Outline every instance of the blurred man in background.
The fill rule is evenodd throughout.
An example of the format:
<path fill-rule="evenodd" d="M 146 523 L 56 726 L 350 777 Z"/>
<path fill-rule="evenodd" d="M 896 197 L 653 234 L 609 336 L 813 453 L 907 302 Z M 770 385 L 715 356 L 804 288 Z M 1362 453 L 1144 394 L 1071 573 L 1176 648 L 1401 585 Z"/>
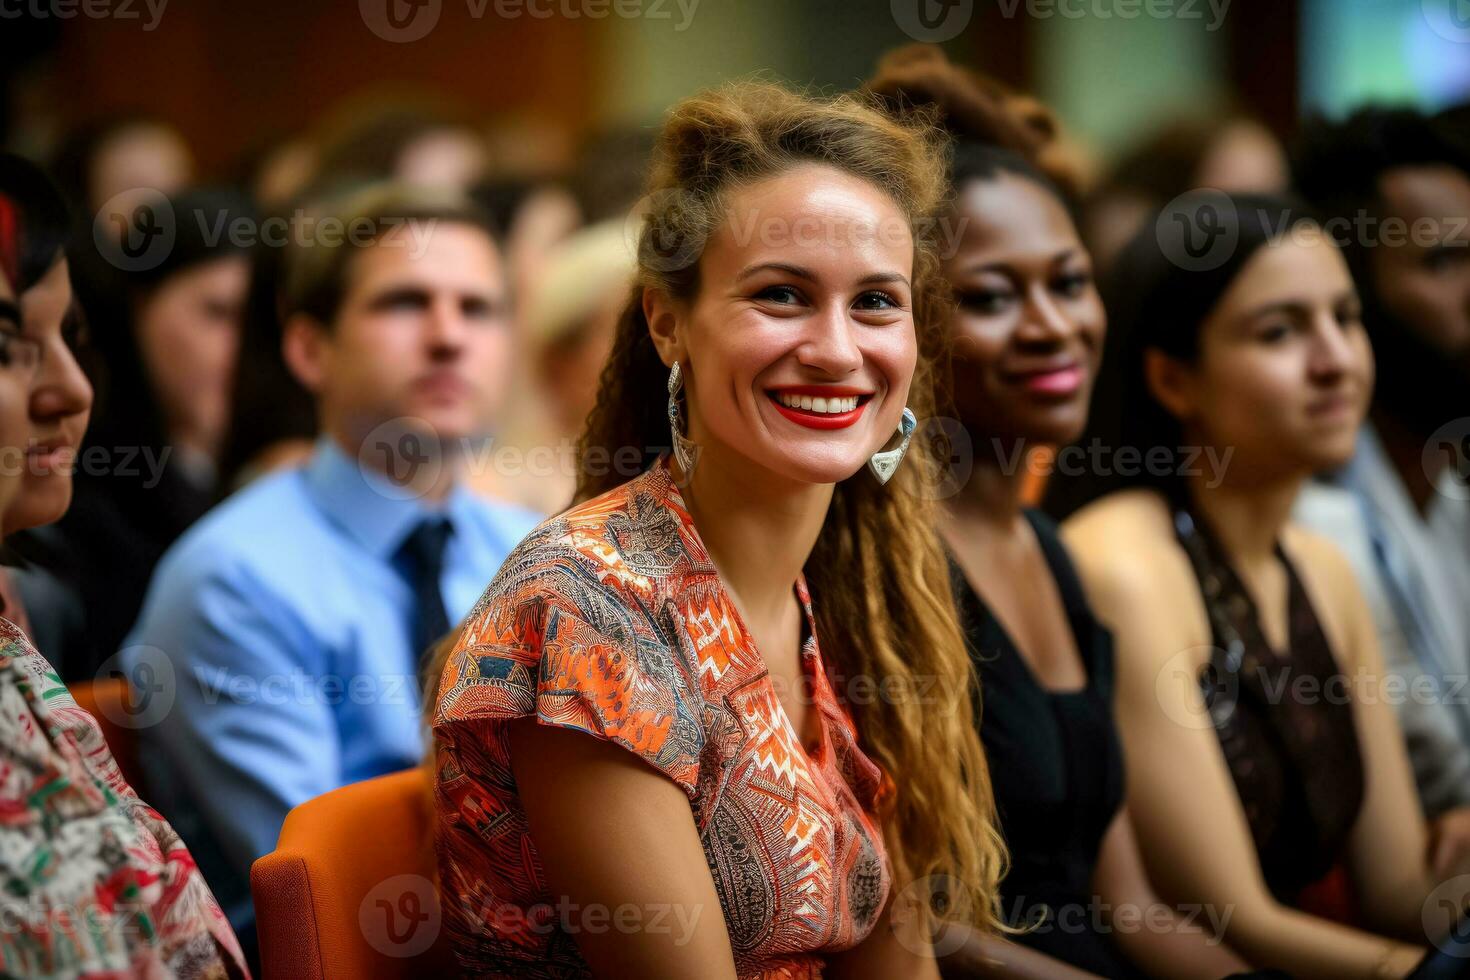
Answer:
<path fill-rule="evenodd" d="M 512 547 L 535 525 L 538 514 L 478 498 L 462 484 L 465 456 L 498 413 L 513 350 L 501 258 L 480 213 L 455 194 L 378 188 L 359 193 L 334 214 L 337 231 L 293 245 L 285 268 L 283 354 L 293 374 L 315 397 L 322 436 L 306 466 L 259 479 L 200 521 L 162 559 L 123 657 L 136 687 L 154 677 L 165 698 L 171 673 L 174 703 L 143 739 L 169 761 L 155 770 L 160 808 L 174 818 L 247 945 L 253 945 L 248 867 L 272 847 L 291 807 L 347 783 L 412 766 L 423 757 L 419 656 L 469 610 Z"/>

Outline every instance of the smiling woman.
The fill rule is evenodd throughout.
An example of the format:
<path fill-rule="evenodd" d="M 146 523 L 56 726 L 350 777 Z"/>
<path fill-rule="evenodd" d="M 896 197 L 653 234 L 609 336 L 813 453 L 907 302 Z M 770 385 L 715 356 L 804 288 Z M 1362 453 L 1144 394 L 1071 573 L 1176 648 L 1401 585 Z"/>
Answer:
<path fill-rule="evenodd" d="M 449 652 L 433 714 L 440 856 L 447 925 L 466 971 L 524 976 L 938 976 L 930 932 L 936 914 L 989 929 L 1003 854 L 991 822 L 990 780 L 972 722 L 971 679 L 927 490 L 938 471 L 931 446 L 907 443 L 915 418 L 935 414 L 934 380 L 944 341 L 932 222 L 944 188 L 942 157 L 930 129 L 896 120 L 857 98 L 813 99 L 771 85 L 743 84 L 695 96 L 673 107 L 660 139 L 639 246 L 638 284 L 624 313 L 580 449 L 584 459 L 630 447 L 674 447 L 630 483 L 584 468 L 574 508 L 540 526 L 508 559 Z M 644 929 L 592 929 L 592 912 L 653 903 L 704 914 L 682 939 Z"/>

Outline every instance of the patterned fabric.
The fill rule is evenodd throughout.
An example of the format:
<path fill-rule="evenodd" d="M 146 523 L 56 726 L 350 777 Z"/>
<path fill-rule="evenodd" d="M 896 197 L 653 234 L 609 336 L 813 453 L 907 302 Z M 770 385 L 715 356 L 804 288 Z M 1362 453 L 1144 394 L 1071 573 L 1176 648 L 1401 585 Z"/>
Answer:
<path fill-rule="evenodd" d="M 1346 861 L 1349 839 L 1366 795 L 1364 765 L 1351 702 L 1340 697 L 1300 698 L 1279 696 L 1306 677 L 1316 691 L 1333 692 L 1335 678 L 1348 691 L 1352 684 L 1344 677 L 1299 576 L 1279 543 L 1274 553 L 1286 572 L 1288 591 L 1287 649 L 1274 650 L 1264 634 L 1256 604 L 1208 524 L 1184 508 L 1175 512 L 1175 530 L 1196 574 L 1212 632 L 1212 654 L 1197 679 L 1251 830 L 1262 874 L 1274 896 L 1284 904 L 1301 908 L 1304 890 L 1321 881 Z"/>
<path fill-rule="evenodd" d="M 467 975 L 578 978 L 588 971 L 546 885 L 515 784 L 505 740 L 506 721 L 533 715 L 543 724 L 578 730 L 625 747 L 686 791 L 722 905 L 740 977 L 815 977 L 821 974 L 822 955 L 851 947 L 867 936 L 886 900 L 891 878 L 876 814 L 894 790 L 879 768 L 861 752 L 851 720 L 838 703 L 822 665 L 804 578 L 795 584 L 807 625 L 800 659 L 823 736 L 809 751 L 792 728 L 762 661 L 692 523 L 663 459 L 638 478 L 542 524 L 510 555 L 469 617 L 441 680 L 435 719 L 439 853 L 446 928 Z"/>
<path fill-rule="evenodd" d="M 77 705 L 52 668 L 14 624 L 0 618 L 0 873 L 4 918 L 0 933 L 0 975 L 32 977 L 224 978 L 249 976 L 237 940 L 181 840 L 156 811 L 140 800 L 121 775 L 94 718 Z"/>

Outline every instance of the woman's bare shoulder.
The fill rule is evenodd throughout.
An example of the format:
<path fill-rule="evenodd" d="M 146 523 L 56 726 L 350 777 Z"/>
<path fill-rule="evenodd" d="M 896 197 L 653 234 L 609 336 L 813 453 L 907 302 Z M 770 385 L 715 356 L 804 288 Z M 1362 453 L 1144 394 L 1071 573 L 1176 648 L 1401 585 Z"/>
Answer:
<path fill-rule="evenodd" d="M 1159 631 L 1194 636 L 1203 620 L 1195 575 L 1175 534 L 1170 511 L 1160 494 L 1143 488 L 1110 494 L 1076 513 L 1062 525 L 1062 534 L 1081 575 L 1089 597 L 1100 617 L 1116 630 L 1132 624 L 1147 623 L 1156 636 Z"/>
<path fill-rule="evenodd" d="M 1160 494 L 1146 489 L 1131 489 L 1108 495 L 1079 510 L 1062 524 L 1061 533 L 1078 565 L 1095 573 L 1107 571 L 1113 574 L 1149 574 L 1172 556 L 1182 556 L 1174 532 L 1169 510 Z"/>
<path fill-rule="evenodd" d="M 1372 621 L 1365 611 L 1367 607 L 1356 573 L 1346 555 L 1331 538 L 1300 525 L 1290 523 L 1282 532 L 1282 546 L 1303 584 L 1334 651 L 1339 658 L 1356 658 L 1365 640 L 1374 639 Z"/>

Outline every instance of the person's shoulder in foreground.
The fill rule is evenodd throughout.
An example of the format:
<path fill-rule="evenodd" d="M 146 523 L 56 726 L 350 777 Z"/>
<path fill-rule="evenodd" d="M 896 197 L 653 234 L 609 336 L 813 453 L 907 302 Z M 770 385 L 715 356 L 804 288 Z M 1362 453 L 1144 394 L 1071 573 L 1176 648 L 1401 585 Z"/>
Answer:
<path fill-rule="evenodd" d="M 186 978 L 248 977 L 241 949 L 222 912 L 177 833 L 125 782 L 94 718 L 78 706 L 51 667 L 15 625 L 0 618 L 0 787 L 0 865 L 10 902 L 7 928 L 0 930 L 0 975 L 35 977 L 172 976 Z"/>

